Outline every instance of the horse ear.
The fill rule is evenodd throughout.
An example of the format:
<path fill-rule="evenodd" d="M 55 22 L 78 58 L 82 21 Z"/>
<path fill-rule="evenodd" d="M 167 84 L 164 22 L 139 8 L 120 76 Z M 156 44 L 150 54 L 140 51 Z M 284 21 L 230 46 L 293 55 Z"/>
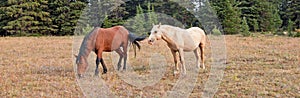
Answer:
<path fill-rule="evenodd" d="M 73 54 L 75 57 L 76 58 L 79 56 L 75 54 Z"/>
<path fill-rule="evenodd" d="M 160 28 L 161 24 L 162 23 L 159 23 L 158 28 Z"/>
<path fill-rule="evenodd" d="M 152 23 L 152 27 L 153 26 L 156 24 Z"/>

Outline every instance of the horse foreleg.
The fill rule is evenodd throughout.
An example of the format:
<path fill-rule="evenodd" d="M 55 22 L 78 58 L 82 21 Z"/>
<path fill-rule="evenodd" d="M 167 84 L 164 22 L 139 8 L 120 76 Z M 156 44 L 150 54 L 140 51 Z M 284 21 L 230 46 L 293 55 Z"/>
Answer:
<path fill-rule="evenodd" d="M 102 56 L 102 51 L 98 51 L 97 56 L 97 58 L 101 64 L 103 69 L 103 74 L 107 73 L 107 69 L 103 59 Z"/>
<path fill-rule="evenodd" d="M 203 69 L 205 69 L 204 60 L 205 59 L 204 54 L 205 45 L 204 44 L 200 44 L 201 56 L 201 58 Z"/>
<path fill-rule="evenodd" d="M 183 74 L 186 74 L 186 71 L 184 57 L 184 53 L 183 49 L 179 49 L 179 53 L 180 61 L 182 66 Z"/>
<path fill-rule="evenodd" d="M 120 55 L 119 59 L 117 67 L 118 67 L 118 70 L 120 70 L 121 66 L 122 59 L 123 57 L 123 53 L 120 48 L 115 51 L 119 54 L 119 57 Z"/>
<path fill-rule="evenodd" d="M 195 49 L 194 52 L 196 59 L 196 66 L 199 70 L 200 66 L 200 59 L 197 49 Z"/>
<path fill-rule="evenodd" d="M 95 76 L 98 76 L 99 72 L 98 67 L 100 60 L 97 56 L 96 61 L 96 63 Z"/>
<path fill-rule="evenodd" d="M 124 61 L 124 63 L 123 70 L 126 70 L 126 66 L 127 56 L 127 46 L 124 46 L 123 49 Z"/>
<path fill-rule="evenodd" d="M 103 58 L 100 58 L 100 62 L 103 68 L 103 74 L 107 73 L 107 69 L 105 64 Z"/>
<path fill-rule="evenodd" d="M 178 65 L 178 56 L 176 55 L 176 51 L 175 50 L 171 50 L 173 57 L 175 65 L 174 71 L 174 75 L 176 75 L 177 74 L 179 70 Z"/>

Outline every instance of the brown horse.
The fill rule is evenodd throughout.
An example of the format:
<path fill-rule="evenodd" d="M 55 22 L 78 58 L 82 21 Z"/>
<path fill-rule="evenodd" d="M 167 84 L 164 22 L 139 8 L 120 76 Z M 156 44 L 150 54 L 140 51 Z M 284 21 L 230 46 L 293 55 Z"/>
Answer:
<path fill-rule="evenodd" d="M 99 63 L 100 62 L 103 68 L 103 74 L 107 73 L 107 69 L 105 64 L 103 60 L 102 53 L 105 52 L 109 52 L 116 51 L 119 55 L 120 57 L 118 63 L 118 70 L 120 70 L 121 66 L 121 62 L 123 58 L 124 60 L 124 64 L 123 69 L 126 70 L 127 51 L 128 43 L 132 43 L 134 47 L 134 52 L 136 52 L 135 47 L 137 46 L 140 50 L 140 44 L 136 41 L 140 41 L 145 39 L 146 37 L 144 36 L 138 37 L 128 31 L 125 27 L 121 26 L 113 26 L 115 27 L 107 28 L 95 28 L 86 36 L 85 37 L 81 45 L 80 50 L 78 56 L 75 55 L 76 58 L 77 70 L 78 77 L 82 77 L 82 75 L 85 71 L 88 65 L 87 60 L 87 58 L 90 52 L 93 51 L 97 54 L 96 63 L 95 75 L 98 75 L 99 73 L 98 67 Z"/>

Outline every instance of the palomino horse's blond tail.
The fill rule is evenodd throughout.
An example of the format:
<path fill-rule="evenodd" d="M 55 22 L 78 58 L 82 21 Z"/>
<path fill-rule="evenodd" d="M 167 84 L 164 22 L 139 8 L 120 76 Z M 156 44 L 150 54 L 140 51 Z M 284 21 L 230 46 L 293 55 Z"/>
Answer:
<path fill-rule="evenodd" d="M 211 45 L 210 41 L 207 35 L 205 35 L 206 45 L 210 45 L 208 46 L 205 47 L 210 47 Z"/>

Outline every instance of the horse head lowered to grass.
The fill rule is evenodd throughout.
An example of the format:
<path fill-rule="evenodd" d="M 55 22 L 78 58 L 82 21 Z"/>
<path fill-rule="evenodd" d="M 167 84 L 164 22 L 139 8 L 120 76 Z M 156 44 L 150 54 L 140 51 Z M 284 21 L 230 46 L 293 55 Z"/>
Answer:
<path fill-rule="evenodd" d="M 99 63 L 100 62 L 103 68 L 103 74 L 107 73 L 107 69 L 105 64 L 103 60 L 102 53 L 105 52 L 109 52 L 116 51 L 119 55 L 120 57 L 118 63 L 118 69 L 119 71 L 121 67 L 121 63 L 122 59 L 124 59 L 124 63 L 123 70 L 126 70 L 127 52 L 127 48 L 129 44 L 131 42 L 136 50 L 136 45 L 140 50 L 140 44 L 136 41 L 140 41 L 145 39 L 147 37 L 143 36 L 139 37 L 128 31 L 125 27 L 121 26 L 113 26 L 115 27 L 107 28 L 95 28 L 87 35 L 85 37 L 80 47 L 79 53 L 77 57 L 77 55 L 74 56 L 76 57 L 77 71 L 78 77 L 82 77 L 82 75 L 85 71 L 86 70 L 88 65 L 87 58 L 91 51 L 93 51 L 97 54 L 96 63 L 95 75 L 98 75 L 99 73 L 98 67 Z"/>
<path fill-rule="evenodd" d="M 153 27 L 150 33 L 149 40 L 148 38 L 148 43 L 152 45 L 156 40 L 160 40 L 161 39 L 165 41 L 170 49 L 172 53 L 174 59 L 175 67 L 174 71 L 174 75 L 178 73 L 178 58 L 176 54 L 178 51 L 179 53 L 180 60 L 182 67 L 183 73 L 186 74 L 186 70 L 185 65 L 184 56 L 183 52 L 186 51 L 193 51 L 195 55 L 197 60 L 196 61 L 197 65 L 196 65 L 199 69 L 200 67 L 200 58 L 197 49 L 200 48 L 201 54 L 202 65 L 203 69 L 205 69 L 204 60 L 204 51 L 206 40 L 206 36 L 203 30 L 198 27 L 192 27 L 188 29 L 181 29 L 181 28 L 168 25 L 161 25 L 161 23 L 158 25 L 154 25 L 153 23 Z"/>

